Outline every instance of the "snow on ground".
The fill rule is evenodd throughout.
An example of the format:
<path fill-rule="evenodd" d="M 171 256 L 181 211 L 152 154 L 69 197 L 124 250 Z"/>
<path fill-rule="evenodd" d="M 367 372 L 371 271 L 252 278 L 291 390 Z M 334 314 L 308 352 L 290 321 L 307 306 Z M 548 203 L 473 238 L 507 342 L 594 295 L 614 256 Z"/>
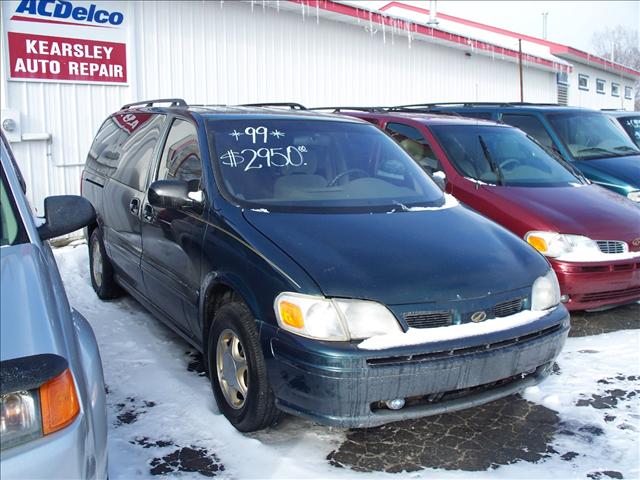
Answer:
<path fill-rule="evenodd" d="M 174 474 L 182 478 L 199 478 L 203 475 L 233 478 L 398 478 L 396 473 L 360 473 L 348 468 L 336 468 L 327 461 L 327 455 L 341 446 L 350 431 L 317 425 L 309 421 L 288 417 L 274 429 L 245 436 L 236 431 L 217 410 L 207 377 L 192 371 L 193 349 L 149 314 L 134 300 L 128 297 L 108 302 L 99 301 L 90 286 L 86 244 L 54 249 L 71 304 L 86 316 L 95 331 L 101 352 L 108 392 L 110 434 L 109 443 L 110 476 L 112 480 L 150 477 L 154 474 Z M 640 330 L 628 330 L 595 336 L 570 339 L 558 360 L 559 371 L 540 385 L 525 391 L 525 399 L 556 411 L 566 432 L 555 435 L 550 443 L 553 454 L 535 463 L 522 461 L 479 472 L 446 470 L 429 468 L 399 475 L 411 478 L 587 478 L 616 478 L 619 472 L 626 478 L 640 478 L 640 407 L 638 391 L 640 368 Z M 575 460 L 561 458 L 565 452 L 576 452 Z"/>

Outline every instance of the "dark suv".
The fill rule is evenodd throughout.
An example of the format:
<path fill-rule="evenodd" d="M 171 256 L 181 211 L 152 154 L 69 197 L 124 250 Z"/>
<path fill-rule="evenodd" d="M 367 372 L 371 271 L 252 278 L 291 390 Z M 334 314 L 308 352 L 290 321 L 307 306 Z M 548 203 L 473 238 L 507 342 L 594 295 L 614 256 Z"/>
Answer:
<path fill-rule="evenodd" d="M 514 393 L 545 378 L 570 329 L 567 311 L 559 302 L 558 282 L 547 261 L 519 238 L 446 196 L 395 142 L 374 126 L 361 120 L 306 111 L 293 104 L 288 109 L 251 106 L 225 107 L 190 107 L 178 99 L 165 108 L 151 102 L 127 105 L 104 121 L 91 148 L 83 175 L 83 193 L 95 206 L 98 221 L 88 229 L 91 278 L 99 298 L 112 298 L 123 288 L 204 354 L 219 409 L 241 432 L 273 425 L 281 410 L 338 426 L 367 426 L 459 409 Z"/>

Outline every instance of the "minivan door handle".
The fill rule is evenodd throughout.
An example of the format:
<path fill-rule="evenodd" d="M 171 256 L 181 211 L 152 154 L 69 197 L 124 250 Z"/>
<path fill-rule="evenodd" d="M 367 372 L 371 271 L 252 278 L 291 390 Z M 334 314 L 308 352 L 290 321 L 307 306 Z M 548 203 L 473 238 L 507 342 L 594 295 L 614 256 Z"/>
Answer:
<path fill-rule="evenodd" d="M 149 204 L 144 205 L 143 214 L 143 219 L 148 222 L 153 222 L 154 220 L 154 211 L 153 207 Z"/>
<path fill-rule="evenodd" d="M 129 206 L 130 213 L 133 215 L 138 216 L 140 207 L 140 199 L 135 197 L 131 199 Z"/>

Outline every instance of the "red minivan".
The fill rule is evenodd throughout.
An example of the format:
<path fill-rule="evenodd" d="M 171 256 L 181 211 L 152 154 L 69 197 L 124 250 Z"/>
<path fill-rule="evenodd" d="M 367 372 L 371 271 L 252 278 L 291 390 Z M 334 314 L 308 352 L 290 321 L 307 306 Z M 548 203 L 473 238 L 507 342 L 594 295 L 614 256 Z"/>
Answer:
<path fill-rule="evenodd" d="M 371 109 L 336 109 L 340 113 L 360 118 L 375 124 L 399 142 L 441 187 L 472 208 L 514 232 L 548 258 L 558 277 L 565 305 L 571 310 L 594 310 L 640 300 L 640 205 L 589 182 L 574 168 L 557 157 L 517 128 L 482 120 L 437 114 L 427 114 Z"/>

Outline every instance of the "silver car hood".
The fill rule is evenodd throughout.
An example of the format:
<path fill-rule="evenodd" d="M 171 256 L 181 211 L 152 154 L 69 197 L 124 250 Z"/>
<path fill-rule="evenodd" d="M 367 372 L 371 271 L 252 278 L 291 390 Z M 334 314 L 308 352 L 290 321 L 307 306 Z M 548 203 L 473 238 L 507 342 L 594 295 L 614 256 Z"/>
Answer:
<path fill-rule="evenodd" d="M 71 315 L 59 315 L 59 308 L 69 308 L 68 304 L 60 305 L 56 298 L 54 286 L 59 280 L 50 276 L 41 251 L 36 245 L 30 244 L 0 247 L 0 305 L 0 361 L 20 357 L 45 353 L 55 353 L 67 358 L 65 341 L 61 331 L 61 317 L 68 319 Z"/>

